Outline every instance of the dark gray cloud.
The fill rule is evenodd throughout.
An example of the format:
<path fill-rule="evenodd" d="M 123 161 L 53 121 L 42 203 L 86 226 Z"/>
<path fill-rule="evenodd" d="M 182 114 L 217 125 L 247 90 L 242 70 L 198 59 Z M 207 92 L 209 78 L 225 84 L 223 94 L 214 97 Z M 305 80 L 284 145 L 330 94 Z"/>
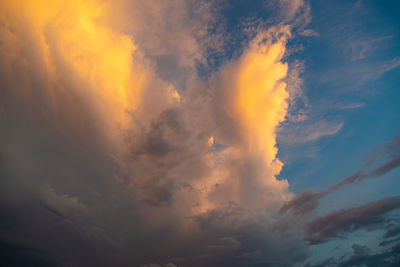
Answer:
<path fill-rule="evenodd" d="M 400 242 L 400 238 L 395 239 L 387 240 L 386 240 L 379 243 L 379 246 L 384 247 L 389 246 L 387 245 L 395 244 Z"/>
<path fill-rule="evenodd" d="M 330 258 L 322 262 L 314 264 L 306 264 L 305 267 L 321 267 L 325 266 L 330 267 L 337 266 L 341 267 L 362 266 L 372 266 L 394 267 L 400 265 L 400 253 L 399 246 L 395 246 L 389 250 L 379 253 L 373 253 L 368 247 L 356 244 L 353 244 L 352 247 L 353 251 L 353 255 L 347 258 L 343 258 L 339 259 Z"/>
<path fill-rule="evenodd" d="M 202 230 L 209 229 L 202 232 L 207 235 L 203 238 L 211 238 L 217 234 L 222 236 L 222 238 L 214 241 L 212 245 L 201 251 L 195 259 L 197 266 L 206 266 L 210 259 L 216 259 L 211 261 L 211 266 L 290 266 L 297 262 L 301 262 L 309 256 L 309 253 L 302 238 L 302 233 L 301 229 L 292 227 L 294 222 L 293 218 L 277 217 L 273 218 L 263 217 L 255 218 L 245 210 L 233 204 L 222 211 L 211 211 L 195 218 Z"/>
<path fill-rule="evenodd" d="M 6 243 L 0 242 L 0 254 L 2 265 L 7 266 L 13 267 L 24 266 L 35 266 L 52 267 L 57 266 L 57 262 L 53 259 L 48 256 L 48 253 L 34 248 L 21 246 L 10 243 Z"/>
<path fill-rule="evenodd" d="M 318 207 L 320 200 L 328 195 L 345 186 L 371 178 L 376 178 L 384 175 L 390 171 L 400 166 L 400 136 L 395 136 L 392 140 L 379 148 L 375 148 L 371 153 L 367 154 L 366 159 L 366 167 L 371 165 L 379 159 L 389 161 L 374 168 L 368 172 L 366 169 L 359 170 L 350 176 L 331 186 L 326 190 L 320 192 L 316 192 L 312 190 L 307 190 L 301 193 L 283 205 L 280 212 L 286 212 L 291 211 L 297 214 L 305 214 L 314 210 Z"/>
<path fill-rule="evenodd" d="M 390 238 L 396 236 L 400 234 L 400 226 L 396 226 L 396 227 L 388 229 L 384 237 L 386 238 Z"/>
<path fill-rule="evenodd" d="M 392 159 L 390 162 L 386 163 L 379 167 L 373 170 L 369 173 L 368 172 L 368 177 L 372 177 L 370 178 L 377 177 L 383 175 L 387 173 L 393 169 L 398 167 L 399 165 L 400 167 L 400 157 L 399 157 Z"/>
<path fill-rule="evenodd" d="M 308 190 L 304 191 L 283 205 L 280 212 L 286 212 L 291 211 L 297 214 L 305 214 L 314 210 L 318 207 L 320 200 L 333 192 L 338 189 L 344 186 L 356 182 L 354 181 L 359 181 L 367 175 L 363 171 L 359 171 L 346 178 L 340 182 L 331 186 L 327 190 L 320 192 L 316 192 L 313 190 Z"/>
<path fill-rule="evenodd" d="M 323 195 L 314 191 L 315 190 L 306 190 L 301 193 L 286 203 L 281 207 L 281 212 L 284 213 L 290 211 L 291 211 L 296 214 L 305 214 L 317 208 L 319 204 L 320 199 Z"/>
<path fill-rule="evenodd" d="M 400 208 L 400 197 L 389 197 L 377 201 L 371 202 L 365 205 L 349 209 L 345 209 L 323 215 L 322 217 L 317 217 L 308 223 L 306 229 L 307 233 L 306 238 L 311 244 L 316 244 L 324 242 L 336 237 L 340 238 L 343 234 L 372 226 L 381 224 L 386 222 L 384 215 L 396 209 Z"/>

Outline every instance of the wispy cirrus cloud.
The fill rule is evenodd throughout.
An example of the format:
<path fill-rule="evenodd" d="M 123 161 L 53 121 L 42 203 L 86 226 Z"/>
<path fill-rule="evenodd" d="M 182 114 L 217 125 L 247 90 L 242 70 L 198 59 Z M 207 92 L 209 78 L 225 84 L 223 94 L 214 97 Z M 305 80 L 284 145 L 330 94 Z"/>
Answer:
<path fill-rule="evenodd" d="M 314 141 L 326 136 L 334 135 L 339 132 L 342 128 L 344 124 L 343 122 L 330 122 L 322 120 L 323 121 L 311 122 L 308 121 L 300 122 L 297 124 L 292 125 L 283 129 L 279 137 L 279 141 L 284 144 L 296 144 Z"/>

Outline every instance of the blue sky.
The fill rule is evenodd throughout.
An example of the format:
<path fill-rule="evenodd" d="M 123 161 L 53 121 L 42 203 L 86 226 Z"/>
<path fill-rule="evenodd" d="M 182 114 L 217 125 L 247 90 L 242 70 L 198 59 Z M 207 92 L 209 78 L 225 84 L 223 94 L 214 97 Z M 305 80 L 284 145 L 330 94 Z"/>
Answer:
<path fill-rule="evenodd" d="M 0 219 L 0 266 L 134 266 L 149 267 L 206 266 L 398 266 L 400 261 L 400 25 L 398 1 L 223 0 L 219 1 L 103 0 L 50 2 L 21 0 L 0 2 Z"/>
<path fill-rule="evenodd" d="M 383 5 L 369 1 L 363 2 L 323 3 L 317 1 L 311 3 L 313 10 L 313 20 L 309 26 L 319 34 L 306 42 L 302 54 L 306 67 L 303 77 L 306 94 L 311 107 L 310 116 L 315 120 L 328 120 L 333 123 L 343 122 L 343 126 L 335 134 L 323 137 L 312 142 L 292 145 L 279 144 L 281 157 L 296 157 L 291 164 L 286 165 L 281 175 L 290 180 L 294 192 L 300 192 L 307 188 L 323 189 L 347 176 L 361 167 L 365 155 L 397 135 L 399 131 L 399 116 L 398 104 L 399 94 L 398 85 L 399 69 L 396 64 L 382 73 L 380 69 L 398 60 L 399 40 L 396 15 L 390 12 L 395 9 L 395 3 L 388 2 Z M 388 190 L 391 195 L 398 193 L 392 183 L 380 183 L 384 190 Z M 398 176 L 398 170 L 394 170 L 387 178 Z"/>
<path fill-rule="evenodd" d="M 337 133 L 306 143 L 290 145 L 279 144 L 281 158 L 288 157 L 290 161 L 279 175 L 288 179 L 294 192 L 299 193 L 306 189 L 311 188 L 320 191 L 338 182 L 363 167 L 365 157 L 376 148 L 389 141 L 400 132 L 400 117 L 399 106 L 400 92 L 398 88 L 400 74 L 398 66 L 400 42 L 399 31 L 399 20 L 394 11 L 399 7 L 396 1 L 379 2 L 375 1 L 311 1 L 313 21 L 309 25 L 318 35 L 305 42 L 301 57 L 305 62 L 306 70 L 303 74 L 304 85 L 311 109 L 310 114 L 317 120 L 329 120 L 335 123 L 342 121 L 343 125 Z M 396 196 L 400 194 L 399 169 L 395 169 L 381 177 L 352 185 L 326 198 L 315 212 L 319 217 L 325 213 L 360 205 L 389 196 Z M 353 235 L 344 239 L 333 240 L 326 244 L 314 246 L 312 259 L 322 261 L 330 255 L 340 256 L 340 253 L 351 253 L 351 244 L 356 243 L 368 246 L 375 251 L 382 251 L 378 245 L 382 238 L 382 230 L 374 231 L 358 231 Z M 337 246 L 343 247 L 337 254 L 331 251 Z"/>

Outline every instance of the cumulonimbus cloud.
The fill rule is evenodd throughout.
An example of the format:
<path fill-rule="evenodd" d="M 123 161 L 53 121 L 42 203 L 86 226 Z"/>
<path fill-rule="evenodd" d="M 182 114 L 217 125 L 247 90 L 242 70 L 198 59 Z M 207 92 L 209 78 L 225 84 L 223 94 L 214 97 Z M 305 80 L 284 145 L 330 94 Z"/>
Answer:
<path fill-rule="evenodd" d="M 0 36 L 2 40 L 0 76 L 3 86 L 1 96 L 1 151 L 8 163 L 4 188 L 17 188 L 23 197 L 18 209 L 9 209 L 5 203 L 0 212 L 17 219 L 16 228 L 24 229 L 30 237 L 37 240 L 38 248 L 51 254 L 53 258 L 75 261 L 77 265 L 106 265 L 116 261 L 120 267 L 134 264 L 165 263 L 201 266 L 219 263 L 229 265 L 256 262 L 279 266 L 303 259 L 307 254 L 300 232 L 290 228 L 290 218 L 284 223 L 279 222 L 279 207 L 291 197 L 287 181 L 275 178 L 284 164 L 277 158 L 276 129 L 288 113 L 290 95 L 284 80 L 290 71 L 285 59 L 287 43 L 293 33 L 290 26 L 281 24 L 257 31 L 254 38 L 245 45 L 242 52 L 212 72 L 209 79 L 197 75 L 195 67 L 197 62 L 203 62 L 208 49 L 220 49 L 221 35 L 208 33 L 211 23 L 197 14 L 213 15 L 215 11 L 209 3 L 197 4 L 185 2 L 155 2 L 144 4 L 121 2 L 114 5 L 101 1 L 24 1 L 22 5 L 9 1 L 2 4 Z M 101 251 L 97 259 L 82 259 L 78 248 L 66 252 L 59 246 L 51 246 L 52 236 L 63 240 L 63 231 L 70 233 L 64 240 L 67 248 L 79 240 L 79 247 L 89 251 Z M 14 243 L 28 244 L 28 239 L 4 232 L 3 237 Z M 137 16 L 129 24 L 116 16 L 132 9 Z M 30 223 L 24 219 L 26 214 L 49 214 L 49 216 L 38 216 Z M 13 194 L 4 191 L 2 203 L 12 202 Z M 197 15 L 196 26 L 189 23 L 188 10 Z M 174 25 L 173 39 L 165 31 L 166 25 Z M 297 7 L 289 12 L 291 17 L 299 12 Z M 42 224 L 47 226 L 48 233 L 44 235 Z M 285 242 L 277 242 L 284 235 Z"/>

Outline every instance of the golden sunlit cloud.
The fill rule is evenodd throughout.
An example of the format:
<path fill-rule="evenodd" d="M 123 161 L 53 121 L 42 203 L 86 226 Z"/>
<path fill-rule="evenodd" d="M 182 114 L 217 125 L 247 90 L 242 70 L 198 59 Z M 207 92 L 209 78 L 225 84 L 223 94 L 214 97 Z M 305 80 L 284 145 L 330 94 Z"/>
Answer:
<path fill-rule="evenodd" d="M 246 144 L 247 153 L 263 154 L 266 164 L 274 164 L 277 152 L 276 143 L 276 128 L 285 118 L 287 111 L 288 105 L 286 101 L 289 95 L 286 89 L 286 83 L 281 80 L 286 77 L 288 68 L 287 64 L 280 62 L 285 52 L 286 39 L 290 34 L 287 28 L 282 28 L 277 34 L 283 35 L 274 43 L 266 42 L 265 38 L 271 38 L 270 33 L 259 34 L 252 42 L 248 51 L 246 51 L 240 59 L 236 71 L 236 78 L 234 83 L 233 94 L 232 113 L 237 119 L 242 128 Z M 277 167 L 277 173 L 279 173 L 279 167 Z"/>
<path fill-rule="evenodd" d="M 217 94 L 222 93 L 223 97 L 217 105 L 218 112 L 226 113 L 237 130 L 240 141 L 231 143 L 218 135 L 219 129 L 210 129 L 208 140 L 196 139 L 186 143 L 187 133 L 179 129 L 169 109 L 178 107 L 186 96 L 179 93 L 175 87 L 159 78 L 130 35 L 111 27 L 113 18 L 109 13 L 111 8 L 110 3 L 95 0 L 89 1 L 27 1 L 18 2 L 8 1 L 1 13 L 3 22 L 10 28 L 15 27 L 15 32 L 3 28 L 2 36 L 7 44 L 7 55 L 3 55 L 11 65 L 16 62 L 23 66 L 26 59 L 24 53 L 34 53 L 37 58 L 28 61 L 24 74 L 31 72 L 35 63 L 41 66 L 37 79 L 45 82 L 45 86 L 34 93 L 31 85 L 19 86 L 16 95 L 22 95 L 25 89 L 26 102 L 34 102 L 35 94 L 39 92 L 47 96 L 47 113 L 60 109 L 72 118 L 74 124 L 84 111 L 76 108 L 78 101 L 94 113 L 91 118 L 97 121 L 98 133 L 107 137 L 117 158 L 142 148 L 138 162 L 116 160 L 128 169 L 135 167 L 130 171 L 142 173 L 136 176 L 132 175 L 133 184 L 143 189 L 144 199 L 154 204 L 168 202 L 176 184 L 190 184 L 196 190 L 188 192 L 183 189 L 174 193 L 174 197 L 184 203 L 191 203 L 184 213 L 197 214 L 220 207 L 231 201 L 239 203 L 257 201 L 261 204 L 266 201 L 263 195 L 247 189 L 253 182 L 260 192 L 271 189 L 278 195 L 285 195 L 288 187 L 287 181 L 278 181 L 275 177 L 284 165 L 277 159 L 276 128 L 285 118 L 288 109 L 286 84 L 282 80 L 287 76 L 288 65 L 282 61 L 287 40 L 290 36 L 290 28 L 282 26 L 259 32 L 240 56 L 223 67 L 216 75 L 222 77 L 216 89 Z M 198 155 L 196 159 L 203 170 L 198 178 L 188 181 L 187 173 L 192 171 L 192 163 L 178 153 Z M 126 146 L 121 129 L 133 131 L 132 147 Z M 208 153 L 214 149 L 215 140 L 227 144 L 227 150 Z M 192 151 L 195 147 L 208 146 L 208 152 L 204 155 L 198 151 Z M 208 123 L 201 112 L 191 114 Z M 73 95 L 72 100 L 67 101 L 65 95 Z M 138 120 L 133 123 L 130 113 Z M 170 150 L 180 147 L 169 156 Z M 200 146 L 192 142 L 203 142 Z M 252 173 L 250 179 L 246 173 Z"/>
<path fill-rule="evenodd" d="M 286 83 L 282 80 L 287 76 L 288 66 L 282 59 L 285 53 L 286 42 L 290 35 L 289 27 L 273 27 L 268 30 L 260 33 L 253 39 L 240 57 L 223 67 L 218 74 L 216 89 L 216 93 L 221 95 L 221 103 L 217 102 L 217 109 L 222 109 L 228 116 L 216 124 L 222 128 L 230 120 L 231 128 L 226 128 L 217 140 L 228 145 L 227 149 L 214 154 L 209 160 L 212 171 L 208 177 L 196 183 L 196 188 L 202 192 L 200 204 L 196 208 L 202 212 L 220 207 L 225 205 L 231 201 L 250 208 L 265 207 L 275 201 L 281 201 L 290 197 L 287 180 L 277 180 L 276 175 L 280 173 L 283 163 L 277 158 L 276 135 L 276 130 L 280 123 L 285 120 L 288 108 L 289 93 L 286 89 Z M 214 145 L 214 137 L 210 137 L 207 142 L 208 146 Z M 231 141 L 232 135 L 236 137 Z"/>
<path fill-rule="evenodd" d="M 7 1 L 3 6 L 2 19 L 10 27 L 16 27 L 15 31 L 2 37 L 8 48 L 14 50 L 15 56 L 23 57 L 22 50 L 28 38 L 31 46 L 30 52 L 39 55 L 43 65 L 49 84 L 40 90 L 48 90 L 47 95 L 53 95 L 52 105 L 57 105 L 53 96 L 60 93 L 54 90 L 74 90 L 68 94 L 71 94 L 86 98 L 87 105 L 92 105 L 96 112 L 100 114 L 102 124 L 106 130 L 115 129 L 127 123 L 126 110 L 135 110 L 140 103 L 142 93 L 152 72 L 143 64 L 136 62 L 134 55 L 136 48 L 131 37 L 108 27 L 108 11 L 110 3 L 100 1 L 83 1 L 79 0 L 67 1 L 27 1 Z M 72 85 L 67 88 L 59 83 L 66 79 Z M 8 56 L 9 61 L 16 60 L 12 56 Z"/>
<path fill-rule="evenodd" d="M 213 1 L 69 0 L 17 0 L 2 2 L 0 13 L 0 80 L 4 85 L 0 93 L 0 125 L 5 131 L 0 133 L 0 160 L 10 155 L 21 179 L 38 203 L 39 215 L 49 213 L 60 218 L 60 231 L 71 233 L 78 229 L 83 238 L 105 240 L 106 248 L 127 254 L 129 266 L 139 266 L 151 260 L 149 251 L 155 247 L 154 255 L 183 257 L 188 266 L 209 266 L 209 264 L 189 265 L 204 254 L 213 255 L 214 248 L 224 247 L 223 254 L 230 257 L 235 250 L 242 255 L 241 246 L 247 241 L 234 233 L 249 226 L 256 231 L 250 236 L 258 243 L 259 233 L 269 233 L 267 228 L 272 226 L 281 206 L 291 196 L 287 180 L 277 178 L 284 164 L 277 157 L 277 127 L 285 120 L 292 93 L 285 83 L 291 71 L 285 57 L 291 28 L 282 24 L 269 28 L 255 27 L 247 30 L 248 42 L 241 47 L 226 35 L 219 8 Z M 130 240 L 141 242 L 138 252 L 130 253 Z M 223 47 L 232 41 L 233 56 Z M 153 241 L 171 246 L 154 246 Z M 296 7 L 290 16 L 299 13 L 300 8 Z M 303 6 L 298 0 L 296 6 Z"/>

